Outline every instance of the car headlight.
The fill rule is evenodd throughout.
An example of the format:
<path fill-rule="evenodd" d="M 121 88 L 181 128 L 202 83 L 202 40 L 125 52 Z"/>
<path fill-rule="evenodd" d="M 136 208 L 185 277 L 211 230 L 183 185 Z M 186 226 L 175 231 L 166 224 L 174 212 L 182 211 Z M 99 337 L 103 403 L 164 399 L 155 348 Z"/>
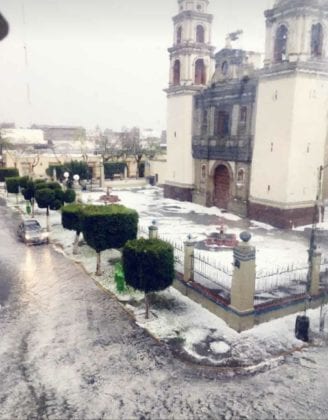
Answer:
<path fill-rule="evenodd" d="M 27 235 L 26 233 L 25 238 L 27 240 L 31 239 L 31 237 L 28 233 Z"/>

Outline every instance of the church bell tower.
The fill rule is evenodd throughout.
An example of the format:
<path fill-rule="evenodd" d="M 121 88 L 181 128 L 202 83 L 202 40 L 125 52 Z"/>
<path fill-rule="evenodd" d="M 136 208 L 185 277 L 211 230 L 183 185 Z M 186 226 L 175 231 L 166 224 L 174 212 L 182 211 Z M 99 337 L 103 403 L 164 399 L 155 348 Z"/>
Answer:
<path fill-rule="evenodd" d="M 266 22 L 266 49 L 264 69 L 260 74 L 257 97 L 256 121 L 249 204 L 249 217 L 284 228 L 312 223 L 316 195 L 318 187 L 318 168 L 327 162 L 326 150 L 328 127 L 328 0 L 276 0 L 273 8 L 265 12 Z"/>
<path fill-rule="evenodd" d="M 193 98 L 196 93 L 205 88 L 212 76 L 214 64 L 213 57 L 214 49 L 211 45 L 211 27 L 213 16 L 207 13 L 209 0 L 178 0 L 179 12 L 173 19 L 174 29 L 173 46 L 168 49 L 170 56 L 170 66 L 169 87 L 165 90 L 167 94 L 167 177 L 164 188 L 164 197 L 187 201 L 192 201 L 192 193 L 194 186 L 194 165 L 192 155 Z"/>

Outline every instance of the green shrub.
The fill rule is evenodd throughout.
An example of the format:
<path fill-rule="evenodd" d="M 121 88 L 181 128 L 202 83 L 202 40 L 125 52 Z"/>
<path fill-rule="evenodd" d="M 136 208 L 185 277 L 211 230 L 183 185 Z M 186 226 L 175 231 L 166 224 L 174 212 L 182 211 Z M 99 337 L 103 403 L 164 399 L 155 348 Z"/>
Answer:
<path fill-rule="evenodd" d="M 61 190 L 62 189 L 61 184 L 60 184 L 57 182 L 47 182 L 47 188 L 48 188 L 55 190 L 59 190 L 57 189 Z"/>
<path fill-rule="evenodd" d="M 35 185 L 33 181 L 32 180 L 28 180 L 26 186 L 26 188 L 23 188 L 22 193 L 25 199 L 26 200 L 31 201 L 31 199 L 35 197 Z"/>
<path fill-rule="evenodd" d="M 51 189 L 47 188 L 42 188 L 44 189 L 37 189 L 35 193 L 35 198 L 39 208 L 45 208 L 47 209 L 47 213 L 48 215 L 48 210 L 49 208 L 55 200 L 55 191 Z"/>
<path fill-rule="evenodd" d="M 22 176 L 24 177 L 20 177 L 19 180 L 19 186 L 22 188 L 26 188 L 27 186 L 28 180 L 29 182 L 29 177 L 27 176 Z"/>
<path fill-rule="evenodd" d="M 82 232 L 82 211 L 84 206 L 79 204 L 69 204 L 62 208 L 62 224 L 65 229 L 72 230 L 78 233 L 78 234 Z"/>
<path fill-rule="evenodd" d="M 53 200 L 49 206 L 50 209 L 53 210 L 58 210 L 62 207 L 63 203 L 61 200 L 55 198 L 54 201 Z"/>
<path fill-rule="evenodd" d="M 129 240 L 135 238 L 137 234 L 138 216 L 137 212 L 120 205 L 111 205 L 109 206 L 86 206 L 83 212 L 83 231 L 84 237 L 89 246 L 90 246 L 98 252 L 108 249 L 115 248 L 120 248 Z"/>
<path fill-rule="evenodd" d="M 163 290 L 170 286 L 174 279 L 174 251 L 172 246 L 167 242 L 157 239 L 139 239 L 127 242 L 123 249 L 123 265 L 126 283 L 136 289 L 148 293 Z"/>
<path fill-rule="evenodd" d="M 46 169 L 46 173 L 49 177 L 53 177 L 54 171 L 55 168 L 56 172 L 56 179 L 58 180 L 62 180 L 64 179 L 64 175 L 63 175 L 65 172 L 66 171 L 64 165 L 51 165 Z"/>
<path fill-rule="evenodd" d="M 69 172 L 70 174 L 70 178 L 71 180 L 74 174 L 79 175 L 81 181 L 82 180 L 86 180 L 90 178 L 90 170 L 87 163 L 83 161 L 76 161 L 76 160 L 68 163 L 64 165 L 65 171 Z"/>
<path fill-rule="evenodd" d="M 34 184 L 46 183 L 48 181 L 45 179 L 35 179 L 34 182 Z"/>
<path fill-rule="evenodd" d="M 74 190 L 69 188 L 64 192 L 64 196 L 63 199 L 65 203 L 74 203 L 76 199 L 76 194 Z"/>
<path fill-rule="evenodd" d="M 121 173 L 119 174 L 124 174 L 125 169 L 127 165 L 126 166 L 126 162 L 106 162 L 104 165 L 105 178 L 108 179 L 112 179 L 114 174 Z"/>
<path fill-rule="evenodd" d="M 18 177 L 7 177 L 9 178 L 5 178 L 5 181 L 8 194 L 9 193 L 18 194 L 19 192 L 19 182 L 20 178 Z"/>
<path fill-rule="evenodd" d="M 82 229 L 84 238 L 88 245 L 97 252 L 97 275 L 100 275 L 100 252 L 113 248 L 121 248 L 128 240 L 136 238 L 138 221 L 138 215 L 136 211 L 127 208 L 121 205 L 112 205 L 108 206 L 86 206 L 83 210 L 83 216 Z"/>
<path fill-rule="evenodd" d="M 15 168 L 0 168 L 0 182 L 5 182 L 5 178 L 16 177 L 20 176 L 19 175 L 19 173 L 17 169 Z"/>
<path fill-rule="evenodd" d="M 38 182 L 34 181 L 35 189 L 36 191 L 39 190 L 48 188 L 47 183 L 46 181 Z"/>
<path fill-rule="evenodd" d="M 57 188 L 58 189 L 54 189 L 55 195 L 55 199 L 60 201 L 61 202 L 61 206 L 64 202 L 64 191 L 60 188 L 61 189 Z"/>

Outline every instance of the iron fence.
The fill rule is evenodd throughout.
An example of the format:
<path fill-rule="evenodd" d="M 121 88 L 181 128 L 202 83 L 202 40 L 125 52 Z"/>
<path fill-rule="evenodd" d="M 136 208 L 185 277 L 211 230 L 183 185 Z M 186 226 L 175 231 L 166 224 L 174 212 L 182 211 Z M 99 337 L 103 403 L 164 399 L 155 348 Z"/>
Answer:
<path fill-rule="evenodd" d="M 283 267 L 277 267 L 274 271 L 270 272 L 258 272 L 256 278 L 255 293 L 263 293 L 278 290 L 284 291 L 293 294 L 301 294 L 306 292 L 307 287 L 308 265 L 303 265 L 298 267 L 293 265 Z"/>
<path fill-rule="evenodd" d="M 159 238 L 169 243 L 173 246 L 174 252 L 175 266 L 175 270 L 179 273 L 183 274 L 184 272 L 184 246 L 183 242 L 172 238 L 169 234 L 167 234 L 159 233 Z"/>
<path fill-rule="evenodd" d="M 193 265 L 194 281 L 195 281 L 210 289 L 222 289 L 230 294 L 232 279 L 232 270 L 229 266 L 225 266 L 217 260 L 209 256 L 205 255 L 198 250 L 194 250 Z"/>

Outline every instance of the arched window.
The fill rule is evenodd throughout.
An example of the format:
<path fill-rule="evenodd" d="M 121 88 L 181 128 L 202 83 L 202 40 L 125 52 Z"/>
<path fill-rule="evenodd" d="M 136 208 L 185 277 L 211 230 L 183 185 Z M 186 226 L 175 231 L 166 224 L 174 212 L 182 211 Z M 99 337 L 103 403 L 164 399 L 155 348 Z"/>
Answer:
<path fill-rule="evenodd" d="M 275 43 L 274 56 L 274 61 L 278 63 L 286 60 L 287 56 L 287 49 L 288 31 L 287 27 L 285 25 L 281 25 L 278 29 L 276 33 Z"/>
<path fill-rule="evenodd" d="M 195 64 L 195 84 L 198 85 L 202 85 L 206 84 L 206 74 L 204 60 L 202 59 L 198 59 Z"/>
<path fill-rule="evenodd" d="M 180 26 L 177 30 L 177 41 L 176 39 L 177 44 L 181 44 L 182 40 L 182 27 Z"/>
<path fill-rule="evenodd" d="M 312 25 L 311 34 L 311 56 L 314 57 L 320 57 L 322 56 L 323 38 L 323 29 L 321 24 L 317 22 L 317 24 Z"/>
<path fill-rule="evenodd" d="M 196 29 L 196 42 L 199 43 L 204 43 L 205 41 L 204 31 L 204 27 L 202 25 L 198 25 Z"/>
<path fill-rule="evenodd" d="M 177 60 L 174 62 L 173 73 L 173 84 L 175 85 L 179 85 L 180 83 L 180 62 L 181 61 Z"/>

